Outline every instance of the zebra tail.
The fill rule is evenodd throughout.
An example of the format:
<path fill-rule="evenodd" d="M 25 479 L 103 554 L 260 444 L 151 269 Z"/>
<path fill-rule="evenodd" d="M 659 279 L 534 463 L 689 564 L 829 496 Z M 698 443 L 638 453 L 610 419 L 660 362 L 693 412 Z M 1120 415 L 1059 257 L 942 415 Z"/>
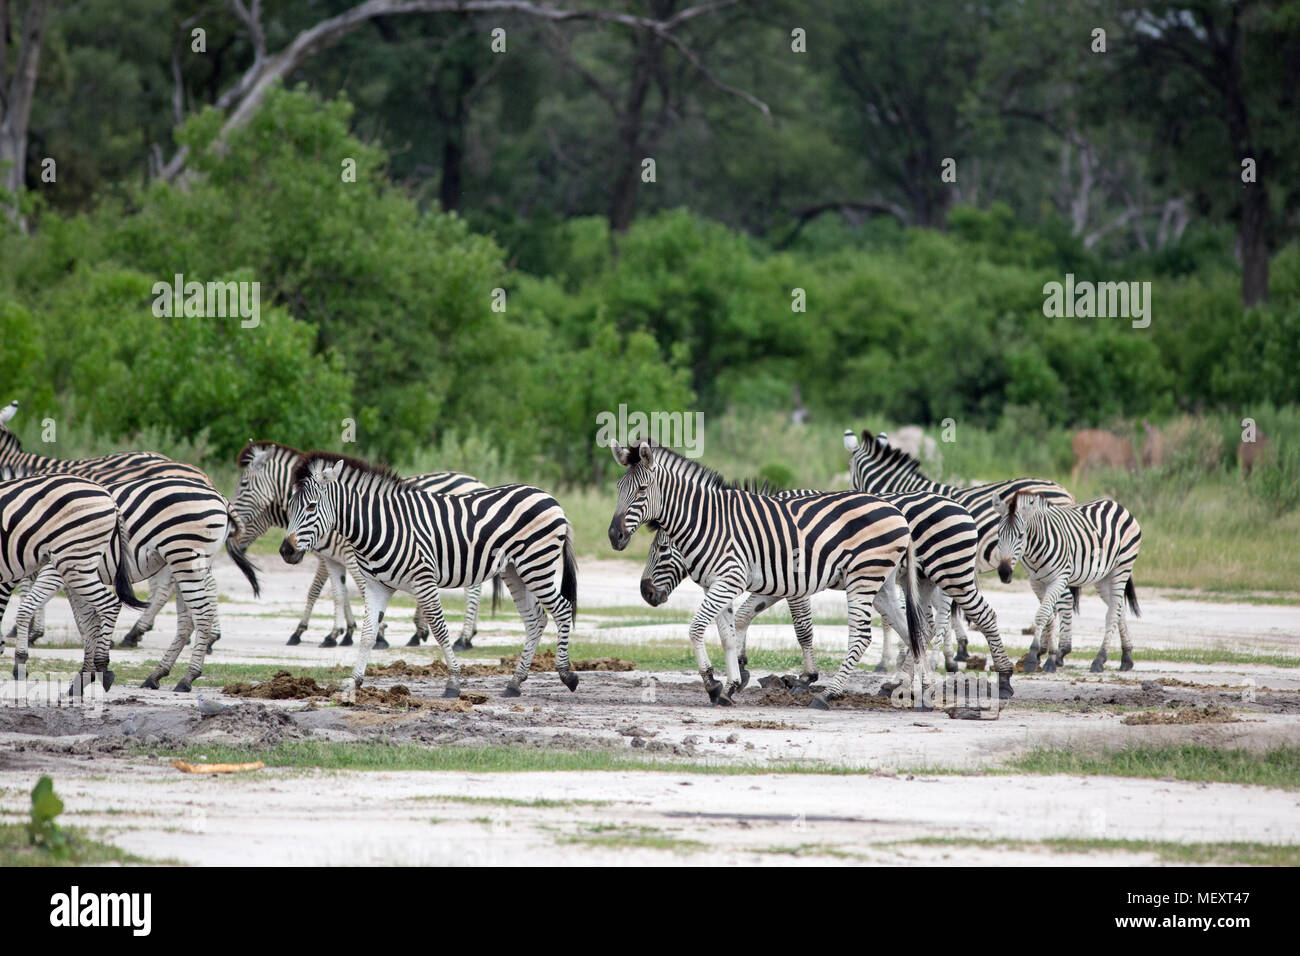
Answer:
<path fill-rule="evenodd" d="M 225 546 L 227 553 L 249 582 L 253 593 L 255 597 L 260 597 L 260 587 L 256 574 L 256 566 L 247 558 L 245 550 L 239 546 L 237 542 L 242 536 L 245 530 L 244 525 L 234 513 L 228 509 L 228 514 L 231 527 L 225 542 Z"/>
<path fill-rule="evenodd" d="M 497 574 L 493 576 L 492 600 L 491 609 L 494 617 L 497 613 L 499 608 L 502 595 L 502 589 L 503 585 L 501 575 Z"/>
<path fill-rule="evenodd" d="M 917 603 L 917 589 L 914 543 L 910 538 L 904 560 L 907 564 L 906 573 L 902 576 L 909 643 L 913 654 L 918 662 L 924 662 L 924 651 L 929 643 L 929 634 L 922 634 L 925 629 L 925 620 Z"/>
<path fill-rule="evenodd" d="M 1074 612 L 1078 613 L 1080 609 L 1081 591 L 1081 587 L 1071 587 L 1070 590 L 1072 594 Z"/>
<path fill-rule="evenodd" d="M 1126 582 L 1125 595 L 1130 610 L 1135 617 L 1141 617 L 1135 586 L 1131 578 Z"/>
<path fill-rule="evenodd" d="M 119 516 L 114 534 L 116 557 L 116 568 L 113 578 L 114 592 L 120 602 L 136 609 L 142 609 L 148 606 L 148 602 L 140 599 L 136 595 L 133 588 L 128 567 L 129 558 L 127 546 L 127 537 L 123 528 L 121 517 Z"/>
<path fill-rule="evenodd" d="M 561 586 L 561 594 L 569 603 L 572 613 L 575 618 L 577 613 L 577 566 L 573 543 L 572 528 L 566 536 L 563 548 L 563 559 L 564 565 Z"/>

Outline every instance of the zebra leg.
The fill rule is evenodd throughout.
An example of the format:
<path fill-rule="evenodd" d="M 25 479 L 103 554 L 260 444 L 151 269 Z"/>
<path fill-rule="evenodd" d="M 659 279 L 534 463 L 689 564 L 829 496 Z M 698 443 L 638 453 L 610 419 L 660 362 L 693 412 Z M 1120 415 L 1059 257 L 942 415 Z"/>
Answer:
<path fill-rule="evenodd" d="M 139 647 L 142 636 L 153 628 L 158 614 L 167 603 L 172 593 L 172 579 L 170 570 L 165 567 L 150 579 L 150 592 L 148 604 L 119 644 L 119 648 L 134 648 Z"/>
<path fill-rule="evenodd" d="M 340 579 L 346 575 L 342 568 L 334 565 L 328 559 L 322 558 L 308 594 L 308 604 L 299 627 L 305 630 L 312 609 L 327 579 L 331 586 L 334 605 L 334 620 L 332 629 L 318 646 L 325 648 L 336 647 L 345 627 L 344 606 L 347 602 L 345 580 L 342 581 L 342 591 L 340 595 Z"/>
<path fill-rule="evenodd" d="M 441 606 L 436 581 L 432 582 L 416 595 L 418 606 L 424 611 L 425 619 L 429 622 L 431 635 L 442 650 L 449 674 L 442 696 L 446 698 L 459 698 L 461 683 L 461 670 L 452 648 L 452 641 L 449 634 Z"/>
<path fill-rule="evenodd" d="M 162 679 L 169 675 L 183 648 L 188 644 L 195 627 L 193 614 L 180 588 L 177 589 L 177 628 L 175 636 L 159 663 L 140 686 L 150 689 L 158 689 Z"/>
<path fill-rule="evenodd" d="M 811 606 L 811 598 L 807 596 L 789 598 L 787 602 L 789 607 L 797 640 L 801 650 L 803 661 L 800 681 L 806 685 L 812 685 L 819 679 L 820 675 L 815 659 L 813 644 L 813 624 Z"/>
<path fill-rule="evenodd" d="M 1116 589 L 1114 578 L 1104 578 L 1097 584 L 1097 589 L 1107 606 L 1105 629 L 1100 650 L 1090 667 L 1091 672 L 1099 673 L 1103 671 L 1108 655 L 1109 646 L 1112 636 L 1119 628 L 1119 618 L 1123 597 L 1122 589 Z M 1131 669 L 1131 658 L 1129 663 Z"/>
<path fill-rule="evenodd" d="M 57 571 L 48 562 L 40 569 L 35 577 L 28 581 L 20 602 L 16 622 L 17 640 L 13 673 L 14 679 L 24 679 L 26 675 L 26 664 L 29 654 L 31 621 L 37 607 L 44 605 L 63 584 Z M 83 648 L 85 639 L 83 634 Z"/>
<path fill-rule="evenodd" d="M 945 648 L 950 646 L 948 642 L 952 636 L 949 632 L 949 626 L 956 632 L 956 652 L 954 656 L 955 661 L 964 662 L 969 660 L 968 639 L 961 622 L 962 615 L 953 612 L 953 598 L 945 593 L 939 591 L 943 605 L 940 611 L 944 621 L 944 630 Z"/>
<path fill-rule="evenodd" d="M 372 648 L 375 644 L 377 629 L 394 591 L 389 587 L 375 580 L 363 578 L 365 601 L 365 616 L 362 629 L 362 635 L 351 680 L 351 689 L 361 688 L 365 677 L 365 671 Z"/>
<path fill-rule="evenodd" d="M 742 681 L 739 664 L 739 658 L 735 627 L 735 613 L 732 605 L 728 604 L 716 618 L 717 627 L 721 643 L 723 647 L 726 664 L 727 682 L 721 694 L 730 700 L 739 691 Z"/>
<path fill-rule="evenodd" d="M 0 582 L 0 620 L 2 620 L 8 606 L 10 597 L 15 586 L 13 582 Z M 5 640 L 0 637 L 0 653 L 2 653 L 4 648 Z M 16 625 L 11 635 L 16 640 Z"/>
<path fill-rule="evenodd" d="M 842 696 L 849 677 L 856 668 L 871 641 L 872 603 L 883 582 L 872 588 L 869 581 L 852 581 L 847 591 L 849 641 L 847 651 L 836 673 L 830 680 L 822 693 L 813 697 L 810 706 L 819 709 L 828 709 L 830 700 Z"/>
<path fill-rule="evenodd" d="M 25 633 L 26 638 L 24 648 L 33 645 L 45 634 L 45 609 L 50 599 L 62 584 L 55 573 L 55 588 L 48 593 L 35 592 L 36 579 L 32 578 L 23 582 L 23 591 L 19 603 L 19 613 L 12 632 L 13 637 Z M 31 598 L 34 591 L 38 596 Z M 34 602 L 29 607 L 29 599 Z"/>
<path fill-rule="evenodd" d="M 23 597 L 29 585 L 27 580 L 10 583 L 8 591 L 6 595 L 4 605 L 0 607 L 0 618 L 3 618 L 3 612 L 7 610 L 8 602 L 8 596 L 12 594 L 15 589 L 19 591 L 19 598 L 17 602 L 17 606 L 21 607 Z M 7 639 L 16 641 L 18 634 L 16 621 L 11 627 L 7 635 Z M 3 647 L 3 641 L 0 641 L 0 647 Z"/>
<path fill-rule="evenodd" d="M 689 631 L 697 662 L 697 667 L 711 702 L 715 705 L 730 706 L 733 702 L 731 695 L 740 685 L 739 653 L 727 657 L 728 685 L 735 684 L 724 688 L 723 684 L 715 679 L 713 669 L 704 641 L 704 634 L 708 625 L 717 619 L 722 613 L 743 590 L 741 581 L 722 578 L 713 583 L 706 592 L 704 599 L 692 618 Z M 734 675 L 730 670 L 734 662 Z"/>
<path fill-rule="evenodd" d="M 339 646 L 352 646 L 356 623 L 349 599 L 347 584 L 347 570 L 345 565 L 339 563 L 336 573 L 332 573 L 331 579 L 336 609 L 336 627 L 337 625 L 338 608 L 340 604 L 343 612 L 343 636 L 339 642 Z"/>
<path fill-rule="evenodd" d="M 572 542 L 561 539 L 560 553 L 551 561 L 539 566 L 515 568 L 523 584 L 555 621 L 558 633 L 556 647 L 556 672 L 561 681 L 571 692 L 575 691 L 579 683 L 578 674 L 572 670 L 569 655 L 569 643 L 574 621 L 574 608 L 561 592 L 564 575 L 563 555 Z M 540 629 L 532 642 L 534 650 L 541 635 Z"/>
<path fill-rule="evenodd" d="M 1015 695 L 1010 682 L 1015 666 L 1007 654 L 1001 639 L 995 612 L 977 589 L 973 572 L 969 584 L 953 597 L 953 602 L 984 636 L 989 646 L 994 671 L 998 674 L 999 687 L 998 691 L 999 699 L 1008 699 Z"/>
<path fill-rule="evenodd" d="M 195 642 L 187 674 L 174 686 L 174 691 L 183 693 L 191 690 L 194 682 L 201 676 L 205 656 L 210 646 L 219 636 L 217 605 L 217 584 L 206 556 L 200 556 L 200 564 L 206 564 L 204 572 L 193 590 L 185 589 L 186 598 L 195 631 Z M 177 592 L 179 598 L 183 590 L 179 578 Z"/>
<path fill-rule="evenodd" d="M 111 640 L 119 605 L 114 594 L 100 581 L 98 569 L 59 568 L 59 574 L 83 639 L 83 662 L 81 672 L 75 676 L 69 690 L 69 696 L 80 696 L 97 674 L 101 676 L 105 690 L 112 686 L 114 674 L 108 669 Z"/>
<path fill-rule="evenodd" d="M 737 660 L 741 676 L 740 690 L 746 688 L 751 674 L 747 668 L 747 636 L 748 628 L 757 615 L 778 603 L 780 599 L 770 596 L 750 594 L 735 615 L 735 626 L 738 653 Z"/>
<path fill-rule="evenodd" d="M 472 648 L 472 638 L 477 634 L 477 622 L 481 600 L 482 584 L 480 583 L 466 589 L 466 609 L 461 632 L 454 646 L 455 650 L 462 651 Z M 416 638 L 420 635 L 417 630 Z"/>
<path fill-rule="evenodd" d="M 324 557 L 318 556 L 317 567 L 307 594 L 307 602 L 298 624 L 286 643 L 287 647 L 300 645 L 302 636 L 308 628 L 312 610 L 330 574 Z"/>
<path fill-rule="evenodd" d="M 502 571 L 503 577 L 525 625 L 525 640 L 515 672 L 506 685 L 504 697 L 520 697 L 520 686 L 530 673 L 532 660 L 545 628 L 546 615 L 538 597 L 531 592 L 513 566 Z"/>
<path fill-rule="evenodd" d="M 1120 671 L 1132 670 L 1134 664 L 1132 657 L 1132 645 L 1127 625 L 1125 601 L 1125 595 L 1131 576 L 1130 572 L 1115 580 L 1114 589 L 1117 611 L 1117 621 L 1120 637 L 1122 653 Z"/>
<path fill-rule="evenodd" d="M 406 647 L 417 647 L 429 639 L 429 627 L 421 609 L 417 606 L 414 616 L 414 623 L 415 631 L 413 635 L 408 641 Z M 464 649 L 458 640 L 453 646 L 454 650 L 459 651 Z"/>
<path fill-rule="evenodd" d="M 952 619 L 961 615 L 953 615 L 953 598 L 940 588 L 934 588 L 930 603 L 927 607 L 927 616 L 933 608 L 935 619 L 935 633 L 942 636 L 942 650 L 945 672 L 954 673 L 959 670 L 959 662 L 969 658 L 965 639 L 960 642 L 958 652 L 954 654 Z"/>
<path fill-rule="evenodd" d="M 882 616 L 881 634 L 881 658 L 874 668 L 875 673 L 887 673 L 889 669 L 889 661 L 893 644 L 893 632 L 886 620 Z"/>

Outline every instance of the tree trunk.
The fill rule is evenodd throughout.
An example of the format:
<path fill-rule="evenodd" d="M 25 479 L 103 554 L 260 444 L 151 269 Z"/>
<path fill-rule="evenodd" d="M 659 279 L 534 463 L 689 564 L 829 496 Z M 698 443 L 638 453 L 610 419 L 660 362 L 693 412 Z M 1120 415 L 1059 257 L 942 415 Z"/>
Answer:
<path fill-rule="evenodd" d="M 1254 183 L 1246 184 L 1239 235 L 1242 263 L 1242 302 L 1247 307 L 1267 302 L 1269 279 L 1269 247 L 1267 221 L 1268 213 L 1268 203 L 1265 184 L 1262 180 Z"/>
<path fill-rule="evenodd" d="M 27 7 L 21 30 L 16 68 L 11 79 L 0 70 L 0 166 L 5 164 L 2 185 L 17 198 L 24 186 L 28 129 L 49 0 L 31 0 Z M 0 36 L 0 43 L 9 44 L 9 36 Z M 11 217 L 18 218 L 17 209 L 9 210 Z"/>

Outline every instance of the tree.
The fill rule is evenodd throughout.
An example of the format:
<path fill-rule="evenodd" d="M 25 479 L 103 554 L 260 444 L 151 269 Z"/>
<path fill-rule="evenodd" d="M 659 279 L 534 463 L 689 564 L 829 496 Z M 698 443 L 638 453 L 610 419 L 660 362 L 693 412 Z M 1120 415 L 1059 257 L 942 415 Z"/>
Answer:
<path fill-rule="evenodd" d="M 23 187 L 29 124 L 41 50 L 50 0 L 28 0 L 21 24 L 17 45 L 17 56 L 12 71 L 9 64 L 14 22 L 11 0 L 0 0 L 0 169 L 4 173 L 0 185 L 16 200 Z M 16 218 L 18 214 L 15 206 L 9 213 Z"/>

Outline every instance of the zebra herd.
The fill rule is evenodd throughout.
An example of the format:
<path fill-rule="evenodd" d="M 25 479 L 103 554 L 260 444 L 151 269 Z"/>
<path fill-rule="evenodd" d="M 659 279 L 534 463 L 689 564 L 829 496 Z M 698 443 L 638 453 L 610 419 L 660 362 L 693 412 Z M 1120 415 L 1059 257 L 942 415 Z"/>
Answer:
<path fill-rule="evenodd" d="M 108 650 L 121 603 L 146 609 L 122 644 L 134 647 L 174 591 L 178 609 L 177 636 L 143 686 L 156 689 L 193 635 L 189 669 L 174 689 L 189 691 L 220 633 L 212 559 L 223 546 L 258 594 L 257 575 L 244 550 L 272 526 L 286 529 L 279 555 L 293 565 L 311 552 L 319 561 L 306 608 L 289 644 L 300 644 L 314 602 L 328 581 L 335 597 L 334 627 L 321 646 L 351 645 L 356 625 L 346 599 L 349 574 L 365 594 L 365 614 L 350 685 L 361 687 L 372 647 L 385 647 L 383 614 L 398 589 L 415 595 L 417 612 L 413 647 L 432 635 L 448 667 L 445 696 L 459 696 L 462 674 L 454 652 L 472 646 L 482 584 L 504 582 L 525 623 L 524 645 L 505 696 L 519 696 L 549 616 L 557 625 L 556 674 L 571 691 L 579 685 L 567 647 L 578 603 L 574 531 L 558 501 L 540 488 L 517 484 L 489 488 L 470 475 L 443 471 L 403 478 L 388 468 L 335 452 L 305 452 L 274 442 L 251 442 L 240 452 L 238 487 L 228 502 L 199 469 L 144 451 L 68 461 L 25 453 L 5 424 L 17 411 L 16 401 L 0 412 L 0 614 L 19 581 L 28 582 L 18 612 L 14 676 L 23 676 L 31 643 L 43 632 L 43 606 L 61 586 L 70 598 L 85 651 L 74 693 L 97 675 L 109 687 Z M 705 590 L 688 628 L 701 679 L 712 703 L 730 705 L 749 680 L 745 636 L 756 615 L 787 600 L 804 661 L 800 680 L 810 686 L 820 678 L 813 650 L 811 595 L 830 588 L 847 594 L 848 650 L 811 705 L 823 709 L 842 693 L 870 643 L 873 610 L 881 614 L 885 635 L 881 668 L 888 668 L 890 631 L 907 641 L 896 662 L 900 682 L 928 672 L 926 649 L 938 636 L 949 671 L 969 657 L 962 617 L 987 639 L 1001 698 L 1011 697 L 1013 665 L 1002 642 L 996 616 L 978 588 L 978 576 L 996 569 L 1005 582 L 1022 562 L 1040 602 L 1025 670 L 1054 670 L 1071 650 L 1072 617 L 1082 586 L 1095 586 L 1108 607 L 1105 636 L 1091 670 L 1102 670 L 1113 634 L 1120 635 L 1123 671 L 1134 666 L 1124 604 L 1139 614 L 1132 574 L 1140 544 L 1139 524 L 1121 505 L 1105 499 L 1081 504 L 1055 482 L 1028 478 L 960 488 L 927 480 L 916 459 L 889 444 L 887 436 L 845 432 L 852 491 L 771 491 L 755 484 L 733 484 L 698 462 L 645 440 L 610 448 L 622 472 L 607 536 L 620 552 L 642 524 L 656 532 L 641 579 L 642 597 L 657 606 L 688 576 Z M 453 644 L 440 604 L 441 589 L 467 590 L 467 610 L 461 634 Z M 726 663 L 722 677 L 715 676 L 703 638 L 710 623 L 717 627 Z M 130 582 L 150 580 L 149 605 L 137 600 Z"/>

